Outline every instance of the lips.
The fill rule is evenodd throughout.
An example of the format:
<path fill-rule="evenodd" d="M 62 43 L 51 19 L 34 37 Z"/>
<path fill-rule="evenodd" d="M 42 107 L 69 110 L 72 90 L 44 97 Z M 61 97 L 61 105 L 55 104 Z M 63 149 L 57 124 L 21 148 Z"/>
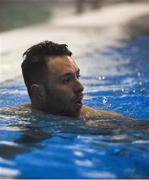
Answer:
<path fill-rule="evenodd" d="M 75 99 L 75 103 L 80 109 L 82 107 L 83 103 L 82 104 L 83 95 L 80 96 Z"/>

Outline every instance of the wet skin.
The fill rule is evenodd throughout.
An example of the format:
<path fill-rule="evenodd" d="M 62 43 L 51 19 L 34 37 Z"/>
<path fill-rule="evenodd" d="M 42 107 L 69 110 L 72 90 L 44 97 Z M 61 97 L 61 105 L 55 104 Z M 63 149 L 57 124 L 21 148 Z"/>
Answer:
<path fill-rule="evenodd" d="M 47 77 L 47 82 L 42 85 L 38 86 L 38 91 L 40 91 L 40 93 L 36 93 L 34 86 L 36 86 L 36 90 L 37 89 L 37 85 L 32 86 L 33 90 L 32 107 L 44 111 L 48 113 L 63 115 L 72 116 L 79 116 L 80 110 L 82 106 L 83 92 L 83 86 L 80 82 L 79 79 L 80 75 L 80 71 L 73 58 L 69 56 L 60 56 L 49 58 L 47 65 L 48 70 Z M 36 104 L 41 105 L 41 107 L 37 106 L 38 105 Z"/>
<path fill-rule="evenodd" d="M 84 106 L 83 106 L 82 102 L 83 96 L 83 92 L 84 88 L 79 79 L 80 75 L 80 70 L 75 61 L 72 57 L 68 56 L 55 56 L 57 57 L 52 57 L 48 59 L 47 66 L 48 71 L 47 72 L 47 80 L 42 84 L 33 84 L 31 89 L 32 93 L 32 109 L 35 109 L 43 111 L 47 113 L 49 113 L 59 115 L 63 115 L 75 117 L 87 117 L 112 118 L 122 118 L 122 116 L 121 115 L 114 112 L 107 112 L 96 110 L 92 108 Z"/>

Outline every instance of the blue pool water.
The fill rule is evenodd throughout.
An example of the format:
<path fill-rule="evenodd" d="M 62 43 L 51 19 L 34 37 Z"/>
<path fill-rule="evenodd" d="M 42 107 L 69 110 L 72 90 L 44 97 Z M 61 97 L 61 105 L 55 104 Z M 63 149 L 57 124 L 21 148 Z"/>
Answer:
<path fill-rule="evenodd" d="M 109 120 L 101 121 L 96 119 L 89 125 L 85 125 L 83 120 L 43 114 L 39 115 L 31 114 L 30 110 L 22 111 L 18 111 L 14 112 L 1 110 L 0 117 L 0 177 L 3 178 L 149 178 L 149 94 L 149 40 L 149 36 L 143 36 L 132 40 L 115 48 L 111 48 L 100 51 L 95 51 L 78 58 L 77 62 L 82 71 L 81 80 L 85 87 L 85 93 L 84 104 L 97 109 L 115 111 L 132 118 L 132 120 L 125 121 Z M 0 86 L 0 105 L 1 109 L 5 107 L 10 108 L 30 102 L 25 87 L 21 78 L 15 80 L 5 83 Z M 127 128 L 123 128 L 126 124 Z"/>

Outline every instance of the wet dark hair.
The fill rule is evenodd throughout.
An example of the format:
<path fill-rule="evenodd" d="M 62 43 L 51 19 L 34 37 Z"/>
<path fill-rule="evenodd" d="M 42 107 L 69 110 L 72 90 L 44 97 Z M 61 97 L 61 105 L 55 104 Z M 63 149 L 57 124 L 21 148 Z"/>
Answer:
<path fill-rule="evenodd" d="M 72 52 L 66 47 L 69 47 L 65 44 L 58 44 L 51 41 L 44 41 L 40 43 L 31 47 L 25 51 L 23 55 L 24 59 L 24 60 L 21 65 L 22 69 L 23 78 L 28 90 L 28 92 L 31 98 L 30 89 L 30 87 L 35 83 L 44 83 L 44 81 L 46 77 L 47 67 L 47 63 L 48 57 L 65 56 L 63 55 L 70 56 L 72 55 Z"/>

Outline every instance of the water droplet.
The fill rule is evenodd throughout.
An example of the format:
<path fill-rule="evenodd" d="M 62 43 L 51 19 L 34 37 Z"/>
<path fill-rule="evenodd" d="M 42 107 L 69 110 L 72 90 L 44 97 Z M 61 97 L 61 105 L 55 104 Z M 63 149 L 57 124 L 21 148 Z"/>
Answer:
<path fill-rule="evenodd" d="M 105 80 L 105 76 L 99 76 L 98 79 L 101 80 Z"/>
<path fill-rule="evenodd" d="M 107 97 L 104 96 L 102 102 L 104 103 L 102 104 L 107 104 L 108 100 Z"/>
<path fill-rule="evenodd" d="M 100 80 L 102 80 L 102 77 L 100 76 L 97 78 Z"/>
<path fill-rule="evenodd" d="M 139 73 L 138 71 L 137 76 L 140 77 L 141 75 L 140 71 Z"/>
<path fill-rule="evenodd" d="M 139 85 L 142 85 L 142 82 L 140 80 Z"/>
<path fill-rule="evenodd" d="M 125 92 L 125 89 L 121 89 L 122 92 Z"/>

